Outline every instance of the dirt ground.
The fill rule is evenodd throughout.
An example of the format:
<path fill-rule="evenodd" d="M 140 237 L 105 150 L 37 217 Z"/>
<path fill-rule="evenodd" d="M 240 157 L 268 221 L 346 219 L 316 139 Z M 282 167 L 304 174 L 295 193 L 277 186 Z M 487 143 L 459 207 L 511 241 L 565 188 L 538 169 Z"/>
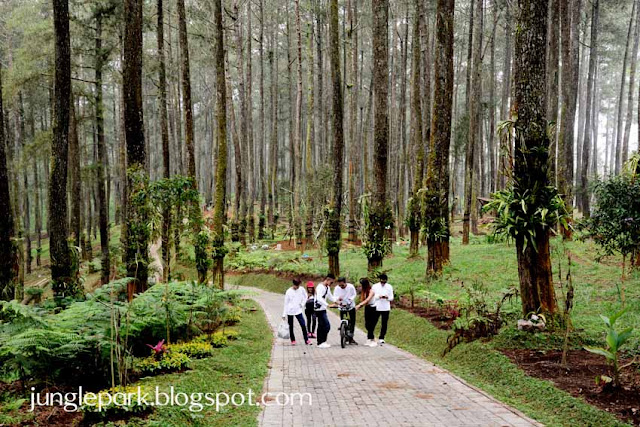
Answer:
<path fill-rule="evenodd" d="M 625 368 L 621 375 L 621 387 L 617 389 L 596 383 L 596 378 L 603 374 L 613 378 L 612 370 L 603 357 L 583 350 L 572 350 L 567 354 L 567 367 L 561 366 L 561 351 L 545 351 L 517 349 L 503 351 L 510 359 L 531 376 L 552 381 L 555 385 L 576 397 L 581 397 L 594 406 L 611 413 L 626 421 L 635 425 L 640 425 L 640 371 L 637 364 Z M 630 360 L 620 361 L 621 366 L 630 362 Z"/>

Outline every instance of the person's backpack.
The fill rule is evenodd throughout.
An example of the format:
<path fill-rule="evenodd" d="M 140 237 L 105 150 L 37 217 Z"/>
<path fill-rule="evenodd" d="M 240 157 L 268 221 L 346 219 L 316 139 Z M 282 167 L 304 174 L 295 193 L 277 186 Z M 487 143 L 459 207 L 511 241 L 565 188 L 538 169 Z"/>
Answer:
<path fill-rule="evenodd" d="M 306 309 L 311 310 L 313 310 L 315 306 L 315 297 L 313 296 L 311 296 L 307 298 L 306 305 Z"/>

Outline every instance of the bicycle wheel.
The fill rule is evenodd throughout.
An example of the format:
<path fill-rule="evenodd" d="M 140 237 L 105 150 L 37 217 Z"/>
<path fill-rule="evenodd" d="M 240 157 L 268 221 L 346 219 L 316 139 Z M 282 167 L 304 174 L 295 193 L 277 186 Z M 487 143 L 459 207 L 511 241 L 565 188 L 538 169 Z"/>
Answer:
<path fill-rule="evenodd" d="M 347 339 L 346 332 L 346 323 L 344 322 L 342 322 L 340 326 L 341 348 L 345 348 Z"/>

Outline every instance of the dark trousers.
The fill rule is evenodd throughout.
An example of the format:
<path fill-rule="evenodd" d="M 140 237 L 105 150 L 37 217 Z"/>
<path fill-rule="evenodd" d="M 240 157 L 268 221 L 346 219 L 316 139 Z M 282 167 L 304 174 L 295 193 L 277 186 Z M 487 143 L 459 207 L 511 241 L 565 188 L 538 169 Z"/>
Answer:
<path fill-rule="evenodd" d="M 381 328 L 379 337 L 382 341 L 385 337 L 387 330 L 387 325 L 390 311 L 376 311 L 375 314 L 375 319 L 372 326 L 371 331 L 371 335 L 373 338 L 373 330 L 374 330 L 379 318 L 382 317 Z"/>
<path fill-rule="evenodd" d="M 317 320 L 315 312 L 312 306 L 310 309 L 308 308 L 305 309 L 305 312 L 308 329 L 308 332 L 313 333 L 315 333 Z"/>
<path fill-rule="evenodd" d="M 290 334 L 290 338 L 292 342 L 295 341 L 294 328 L 293 318 L 295 317 L 298 321 L 302 330 L 303 334 L 304 342 L 308 341 L 308 337 L 304 318 L 302 314 L 303 313 L 301 313 L 294 316 L 295 315 L 288 315 L 288 321 Z"/>
<path fill-rule="evenodd" d="M 374 332 L 375 326 L 377 322 L 376 312 L 376 308 L 374 306 L 366 305 L 364 313 L 365 319 L 365 327 L 367 331 L 367 340 L 374 340 Z"/>
<path fill-rule="evenodd" d="M 321 311 L 315 311 L 318 322 L 318 328 L 317 343 L 318 345 L 326 342 L 328 334 L 330 330 L 330 325 L 327 314 L 326 309 Z"/>
<path fill-rule="evenodd" d="M 349 331 L 351 335 L 352 338 L 353 336 L 355 327 L 356 319 L 356 311 L 355 307 L 348 311 L 346 311 L 340 310 L 340 319 L 342 320 L 345 316 L 349 315 Z"/>

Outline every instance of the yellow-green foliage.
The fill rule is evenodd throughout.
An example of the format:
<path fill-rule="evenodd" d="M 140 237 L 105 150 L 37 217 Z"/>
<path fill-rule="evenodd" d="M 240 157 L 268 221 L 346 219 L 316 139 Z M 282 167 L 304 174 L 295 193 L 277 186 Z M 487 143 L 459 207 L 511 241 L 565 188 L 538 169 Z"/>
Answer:
<path fill-rule="evenodd" d="M 90 419 L 96 415 L 100 417 L 109 417 L 121 415 L 140 414 L 152 408 L 142 398 L 145 394 L 152 395 L 152 391 L 142 386 L 118 386 L 109 389 L 100 391 L 95 398 L 88 402 L 82 404 L 81 409 Z"/>
<path fill-rule="evenodd" d="M 208 343 L 215 348 L 227 347 L 228 341 L 226 334 L 224 336 L 221 331 L 220 331 L 210 335 L 206 334 L 203 334 L 195 338 L 192 342 Z"/>
<path fill-rule="evenodd" d="M 162 374 L 175 371 L 179 371 L 187 368 L 191 359 L 185 353 L 171 352 L 165 352 L 158 360 L 153 356 L 137 359 L 134 364 L 134 370 L 143 375 L 153 375 Z"/>
<path fill-rule="evenodd" d="M 234 325 L 238 323 L 240 321 L 242 310 L 239 306 L 231 306 L 228 310 L 225 317 L 225 321 L 226 325 Z"/>
<path fill-rule="evenodd" d="M 207 342 L 203 342 L 191 341 L 193 342 L 178 343 L 169 345 L 168 348 L 169 352 L 174 353 L 179 353 L 184 354 L 193 359 L 197 359 L 204 358 L 211 356 L 214 352 L 214 348 L 211 343 Z"/>

